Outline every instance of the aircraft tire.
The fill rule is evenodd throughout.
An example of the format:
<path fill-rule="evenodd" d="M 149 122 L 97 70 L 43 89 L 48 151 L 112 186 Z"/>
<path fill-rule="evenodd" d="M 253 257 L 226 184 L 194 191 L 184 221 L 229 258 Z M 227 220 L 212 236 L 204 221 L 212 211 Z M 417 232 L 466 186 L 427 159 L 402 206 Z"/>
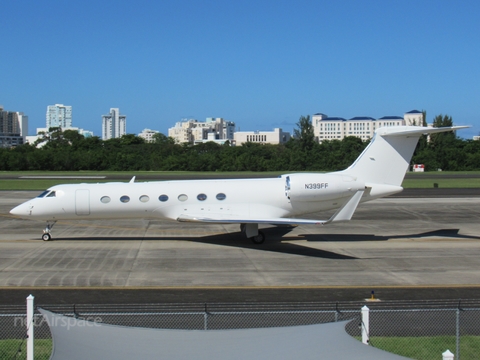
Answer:
<path fill-rule="evenodd" d="M 50 241 L 51 239 L 51 235 L 48 233 L 46 233 L 42 235 L 42 240 L 45 241 Z"/>
<path fill-rule="evenodd" d="M 251 237 L 250 240 L 255 244 L 260 245 L 258 244 L 263 244 L 265 240 L 265 236 L 263 232 L 259 231 L 257 236 Z"/>

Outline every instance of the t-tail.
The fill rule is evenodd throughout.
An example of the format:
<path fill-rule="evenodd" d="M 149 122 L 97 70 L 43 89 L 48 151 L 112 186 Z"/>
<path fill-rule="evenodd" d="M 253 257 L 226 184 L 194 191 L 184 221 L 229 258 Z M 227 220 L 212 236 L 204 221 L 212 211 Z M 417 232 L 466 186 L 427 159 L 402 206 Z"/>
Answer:
<path fill-rule="evenodd" d="M 452 131 L 464 128 L 468 128 L 468 126 L 461 126 L 437 128 L 432 128 L 412 126 L 403 126 L 399 127 L 383 127 L 376 130 L 373 139 L 367 147 L 350 167 L 337 173 L 354 177 L 358 181 L 364 182 L 366 189 L 363 201 L 368 200 L 397 193 L 403 190 L 401 186 L 402 182 L 410 164 L 411 159 L 419 138 L 424 134 L 429 134 Z"/>

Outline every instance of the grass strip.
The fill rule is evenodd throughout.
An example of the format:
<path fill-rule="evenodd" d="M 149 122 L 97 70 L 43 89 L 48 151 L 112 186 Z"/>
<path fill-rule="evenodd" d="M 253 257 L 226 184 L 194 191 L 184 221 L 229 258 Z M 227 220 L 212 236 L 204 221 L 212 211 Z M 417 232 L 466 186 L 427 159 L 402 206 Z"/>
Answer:
<path fill-rule="evenodd" d="M 370 338 L 371 346 L 393 353 L 413 359 L 430 360 L 442 359 L 442 353 L 448 349 L 455 354 L 456 350 L 456 336 L 434 336 L 428 337 L 424 336 L 412 337 L 384 337 L 374 336 Z M 462 360 L 474 359 L 478 359 L 478 354 L 480 354 L 480 336 L 462 335 L 460 338 L 460 352 Z"/>
<path fill-rule="evenodd" d="M 246 178 L 250 175 L 253 177 L 260 173 L 248 172 L 233 172 L 229 173 L 201 172 L 148 172 L 144 171 L 120 172 L 92 172 L 88 171 L 70 172 L 42 172 L 0 172 L 0 190 L 5 190 L 9 191 L 18 190 L 31 190 L 42 191 L 55 185 L 62 184 L 93 183 L 116 182 L 128 182 L 132 176 L 143 176 L 149 180 L 138 180 L 139 182 L 146 181 L 154 181 L 161 178 L 163 180 L 182 178 L 189 178 L 194 179 L 217 174 L 220 176 L 227 176 L 231 178 L 239 177 Z M 409 173 L 409 177 L 403 181 L 402 186 L 407 189 L 448 188 L 480 188 L 480 178 L 465 177 L 451 178 L 452 175 L 480 175 L 480 172 L 437 172 L 433 173 Z M 21 178 L 26 176 L 71 176 L 71 179 L 54 178 L 44 179 L 40 178 L 36 179 Z M 105 179 L 96 179 L 73 178 L 76 176 L 105 176 Z M 279 172 L 261 172 L 262 176 L 275 177 L 282 173 Z M 432 178 L 427 175 L 434 174 L 439 177 Z"/>
<path fill-rule="evenodd" d="M 116 182 L 128 182 L 128 180 L 91 179 L 0 179 L 0 190 L 12 191 L 17 190 L 33 190 L 42 191 L 55 185 L 64 184 L 93 183 Z M 401 186 L 407 189 L 412 189 L 417 188 L 422 189 L 438 187 L 439 188 L 480 188 L 480 179 L 463 179 L 405 179 Z M 148 181 L 154 181 L 153 179 Z"/>
<path fill-rule="evenodd" d="M 0 359 L 17 359 L 22 360 L 27 358 L 26 347 L 27 341 L 20 339 L 7 339 L 5 340 L 0 340 Z M 34 359 L 39 360 L 47 360 L 50 358 L 52 351 L 52 339 L 34 339 Z"/>

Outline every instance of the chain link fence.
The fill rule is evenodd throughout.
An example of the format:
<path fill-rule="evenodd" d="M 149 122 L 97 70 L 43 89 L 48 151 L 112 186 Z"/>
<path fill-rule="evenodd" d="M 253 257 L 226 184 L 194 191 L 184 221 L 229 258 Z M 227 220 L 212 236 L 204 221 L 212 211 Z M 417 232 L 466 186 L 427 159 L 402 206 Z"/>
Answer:
<path fill-rule="evenodd" d="M 109 305 L 38 305 L 53 312 L 86 320 L 116 325 L 152 328 L 206 330 L 276 327 L 325 323 L 352 319 L 346 326 L 347 333 L 360 340 L 362 328 L 361 309 L 366 303 L 359 302 L 341 303 L 292 303 L 190 304 Z M 366 304 L 370 308 L 369 321 L 369 345 L 414 359 L 441 359 L 441 354 L 448 349 L 456 355 L 454 359 L 480 359 L 480 301 L 430 301 L 426 302 L 379 302 Z M 15 306 L 0 306 L 0 359 L 26 359 L 26 308 Z M 35 359 L 49 359 L 52 349 L 52 341 L 48 325 L 41 315 L 36 312 L 35 321 Z"/>

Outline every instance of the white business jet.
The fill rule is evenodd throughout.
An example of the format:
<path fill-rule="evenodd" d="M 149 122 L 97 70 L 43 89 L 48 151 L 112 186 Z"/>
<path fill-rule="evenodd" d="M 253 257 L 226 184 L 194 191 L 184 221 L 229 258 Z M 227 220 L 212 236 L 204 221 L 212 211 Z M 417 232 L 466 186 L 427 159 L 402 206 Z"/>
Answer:
<path fill-rule="evenodd" d="M 260 224 L 283 224 L 300 225 L 307 224 L 326 225 L 330 223 L 350 220 L 359 203 L 372 200 L 403 191 L 401 185 L 420 135 L 450 131 L 468 127 L 464 126 L 435 128 L 398 126 L 378 128 L 371 142 L 351 166 L 345 170 L 331 173 L 297 173 L 281 175 L 277 178 L 251 179 L 180 180 L 172 181 L 135 182 L 135 177 L 128 183 L 69 184 L 53 186 L 36 197 L 12 209 L 10 213 L 25 219 L 43 220 L 47 222 L 42 238 L 45 242 L 51 239 L 51 229 L 58 220 L 81 220 L 151 218 L 167 219 L 182 222 L 219 223 L 239 223 L 242 232 L 256 244 L 264 243 L 265 235 L 258 228 Z M 327 220 L 302 219 L 301 215 L 332 209 L 339 209 Z"/>

